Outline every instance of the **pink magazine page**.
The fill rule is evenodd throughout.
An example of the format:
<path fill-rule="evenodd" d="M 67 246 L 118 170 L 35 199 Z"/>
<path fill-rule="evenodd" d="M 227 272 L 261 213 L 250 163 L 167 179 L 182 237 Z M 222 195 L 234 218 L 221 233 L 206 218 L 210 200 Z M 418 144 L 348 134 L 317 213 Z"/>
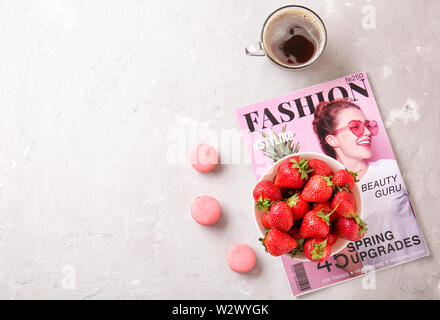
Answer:
<path fill-rule="evenodd" d="M 412 208 L 409 197 L 391 146 L 371 88 L 365 72 L 360 72 L 262 102 L 237 109 L 236 114 L 244 142 L 250 155 L 255 176 L 259 180 L 267 168 L 279 159 L 293 153 L 312 152 L 324 154 L 337 160 L 346 168 L 359 174 L 357 185 L 360 191 L 362 202 L 362 217 L 368 229 L 364 237 L 360 240 L 349 242 L 345 248 L 324 262 L 319 263 L 292 259 L 283 254 L 281 258 L 292 292 L 295 296 L 362 275 L 429 255 L 429 253 Z M 319 102 L 326 106 L 319 109 L 326 111 L 316 113 Z M 313 123 L 317 116 L 315 130 Z"/>

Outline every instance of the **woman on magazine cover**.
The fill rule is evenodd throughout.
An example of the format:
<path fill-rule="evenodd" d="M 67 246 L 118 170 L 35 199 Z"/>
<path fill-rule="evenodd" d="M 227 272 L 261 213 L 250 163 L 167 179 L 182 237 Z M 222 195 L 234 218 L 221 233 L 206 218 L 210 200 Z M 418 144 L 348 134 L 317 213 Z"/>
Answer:
<path fill-rule="evenodd" d="M 379 129 L 376 119 L 367 119 L 359 106 L 349 99 L 337 99 L 330 102 L 321 102 L 317 107 L 314 115 L 313 128 L 319 139 L 322 150 L 329 156 L 334 158 L 340 162 L 349 170 L 357 173 L 358 185 L 361 191 L 363 201 L 362 210 L 362 219 L 367 223 L 368 231 L 364 238 L 375 237 L 371 241 L 371 245 L 361 247 L 358 251 L 366 251 L 382 245 L 389 251 L 388 243 L 393 243 L 399 239 L 402 244 L 406 238 L 410 238 L 401 249 L 401 244 L 392 247 L 390 252 L 377 254 L 377 250 L 371 250 L 362 262 L 362 265 L 373 265 L 376 269 L 397 263 L 389 260 L 397 256 L 403 260 L 408 260 L 415 248 L 416 243 L 412 243 L 412 236 L 420 234 L 403 180 L 395 159 L 382 159 L 372 162 L 368 161 L 372 156 L 372 145 Z M 387 240 L 381 244 L 375 241 L 377 235 L 383 234 L 387 231 L 392 231 L 387 233 Z M 354 254 L 348 252 L 348 248 L 343 249 L 347 255 Z M 350 267 L 358 270 L 359 264 Z"/>

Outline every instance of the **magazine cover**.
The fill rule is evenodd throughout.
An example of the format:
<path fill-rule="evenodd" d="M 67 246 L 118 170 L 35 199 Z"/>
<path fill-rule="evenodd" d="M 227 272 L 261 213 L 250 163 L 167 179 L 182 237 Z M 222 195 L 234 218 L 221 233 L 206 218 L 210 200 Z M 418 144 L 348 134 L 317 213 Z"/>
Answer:
<path fill-rule="evenodd" d="M 236 114 L 244 142 L 251 157 L 252 165 L 257 181 L 268 180 L 279 186 L 283 194 L 281 202 L 286 202 L 290 208 L 297 205 L 298 197 L 305 198 L 305 191 L 314 174 L 320 170 L 315 163 L 320 160 L 331 168 L 330 173 L 323 173 L 332 189 L 330 199 L 318 200 L 308 194 L 307 211 L 316 211 L 328 205 L 328 211 L 323 210 L 329 220 L 325 238 L 312 241 L 307 241 L 318 236 L 307 236 L 311 231 L 305 228 L 307 215 L 302 214 L 283 230 L 296 240 L 295 249 L 280 255 L 293 295 L 300 295 L 320 288 L 429 255 L 425 242 L 412 208 L 409 197 L 391 146 L 365 71 L 361 72 L 258 103 L 237 109 Z M 270 214 L 268 207 L 261 201 L 256 203 L 255 219 L 267 251 L 268 241 L 264 241 L 273 225 L 262 220 Z M 307 184 L 299 189 L 286 183 L 282 170 L 286 163 L 289 170 L 304 170 L 303 175 L 308 176 Z M 350 174 L 355 182 L 352 187 L 343 180 L 343 184 L 336 182 L 336 171 Z M 340 200 L 335 207 L 336 198 L 343 194 L 353 200 L 350 207 Z M 312 259 L 310 251 L 315 255 Z"/>

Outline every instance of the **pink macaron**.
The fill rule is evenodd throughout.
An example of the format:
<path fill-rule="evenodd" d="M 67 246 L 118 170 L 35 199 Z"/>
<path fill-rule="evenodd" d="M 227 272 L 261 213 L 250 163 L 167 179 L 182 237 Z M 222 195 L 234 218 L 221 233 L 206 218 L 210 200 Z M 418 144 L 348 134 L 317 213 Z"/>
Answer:
<path fill-rule="evenodd" d="M 216 150 L 211 146 L 207 144 L 199 144 L 191 153 L 191 164 L 193 168 L 199 172 L 204 173 L 209 172 L 215 168 L 218 162 L 218 154 Z"/>
<path fill-rule="evenodd" d="M 200 196 L 195 199 L 192 203 L 191 208 L 191 214 L 193 219 L 198 223 L 202 225 L 208 226 L 213 224 L 217 222 L 221 215 L 221 208 L 219 202 L 214 198 L 210 196 L 204 195 L 205 196 Z"/>
<path fill-rule="evenodd" d="M 256 255 L 253 249 L 249 246 L 245 244 L 238 244 L 230 249 L 227 255 L 227 262 L 230 269 L 238 273 L 245 273 L 251 271 L 255 265 L 256 261 Z"/>

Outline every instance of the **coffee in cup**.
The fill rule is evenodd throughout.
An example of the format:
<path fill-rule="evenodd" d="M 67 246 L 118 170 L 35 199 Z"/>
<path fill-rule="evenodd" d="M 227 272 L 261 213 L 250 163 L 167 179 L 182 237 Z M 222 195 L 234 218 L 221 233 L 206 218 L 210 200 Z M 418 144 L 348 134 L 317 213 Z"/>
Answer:
<path fill-rule="evenodd" d="M 279 66 L 286 69 L 299 69 L 308 66 L 317 60 L 325 48 L 327 36 L 324 24 L 317 14 L 305 7 L 292 5 L 283 7 L 276 10 L 265 20 L 261 34 L 261 42 L 247 47 L 245 52 L 249 55 L 265 55 L 274 63 Z"/>

